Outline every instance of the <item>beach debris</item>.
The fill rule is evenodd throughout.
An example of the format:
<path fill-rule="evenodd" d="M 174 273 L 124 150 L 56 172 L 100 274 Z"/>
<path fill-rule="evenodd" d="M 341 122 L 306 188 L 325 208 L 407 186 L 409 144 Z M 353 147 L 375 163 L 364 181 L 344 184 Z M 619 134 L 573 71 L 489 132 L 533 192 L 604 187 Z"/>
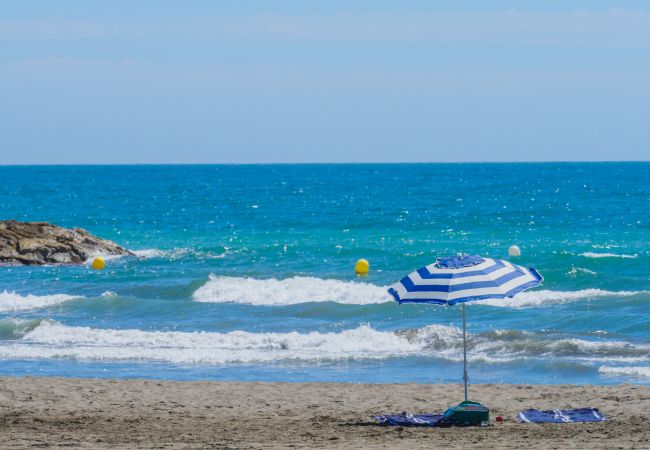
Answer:
<path fill-rule="evenodd" d="M 369 262 L 365 259 L 360 259 L 356 262 L 355 267 L 355 271 L 358 276 L 364 276 L 368 274 L 370 265 L 369 266 Z"/>
<path fill-rule="evenodd" d="M 0 220 L 0 264 L 42 265 L 47 264 L 80 264 L 97 255 L 110 256 L 134 255 L 133 253 L 111 241 L 99 238 L 80 228 L 68 229 L 45 222 L 21 222 L 14 220 Z"/>
<path fill-rule="evenodd" d="M 521 251 L 518 245 L 513 245 L 508 248 L 508 255 L 512 257 L 516 257 L 521 256 Z"/>

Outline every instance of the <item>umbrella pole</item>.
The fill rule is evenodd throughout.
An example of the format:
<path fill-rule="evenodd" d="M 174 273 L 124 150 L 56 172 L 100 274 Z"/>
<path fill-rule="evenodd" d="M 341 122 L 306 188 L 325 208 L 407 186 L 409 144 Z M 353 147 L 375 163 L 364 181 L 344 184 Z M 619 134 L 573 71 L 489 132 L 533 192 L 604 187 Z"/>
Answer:
<path fill-rule="evenodd" d="M 463 360 L 464 366 L 463 376 L 464 384 L 464 395 L 465 401 L 468 401 L 468 383 L 467 360 L 467 355 L 466 332 L 466 323 L 465 308 L 465 304 L 463 301 L 462 306 L 462 310 L 463 332 L 463 348 L 464 352 L 463 356 L 464 356 Z"/>

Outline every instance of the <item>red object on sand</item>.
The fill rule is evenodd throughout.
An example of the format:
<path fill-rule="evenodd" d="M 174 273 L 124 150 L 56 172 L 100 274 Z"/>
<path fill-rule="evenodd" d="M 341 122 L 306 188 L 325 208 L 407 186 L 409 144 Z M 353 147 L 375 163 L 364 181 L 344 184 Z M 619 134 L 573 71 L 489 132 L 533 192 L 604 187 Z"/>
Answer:
<path fill-rule="evenodd" d="M 497 416 L 496 419 L 497 422 L 503 422 L 503 420 L 504 420 L 502 416 Z"/>

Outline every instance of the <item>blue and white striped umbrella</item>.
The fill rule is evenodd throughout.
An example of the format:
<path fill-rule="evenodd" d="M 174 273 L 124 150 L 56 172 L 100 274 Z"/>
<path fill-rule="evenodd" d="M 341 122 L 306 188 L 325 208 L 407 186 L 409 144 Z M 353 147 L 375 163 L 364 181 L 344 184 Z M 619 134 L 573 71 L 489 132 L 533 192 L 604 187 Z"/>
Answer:
<path fill-rule="evenodd" d="M 410 274 L 389 288 L 388 291 L 398 303 L 428 303 L 453 305 L 457 303 L 483 299 L 512 297 L 523 290 L 539 285 L 544 279 L 535 268 L 525 268 L 500 259 L 483 258 L 478 256 L 463 255 L 437 259 L 435 263 L 424 267 Z"/>
<path fill-rule="evenodd" d="M 468 402 L 468 386 L 465 302 L 484 299 L 512 297 L 526 289 L 539 285 L 544 279 L 535 268 L 525 268 L 503 260 L 466 255 L 459 255 L 443 258 L 438 258 L 436 262 L 410 274 L 389 288 L 388 291 L 398 303 L 430 303 L 442 305 L 452 305 L 462 302 L 463 338 L 463 373 L 465 401 Z"/>

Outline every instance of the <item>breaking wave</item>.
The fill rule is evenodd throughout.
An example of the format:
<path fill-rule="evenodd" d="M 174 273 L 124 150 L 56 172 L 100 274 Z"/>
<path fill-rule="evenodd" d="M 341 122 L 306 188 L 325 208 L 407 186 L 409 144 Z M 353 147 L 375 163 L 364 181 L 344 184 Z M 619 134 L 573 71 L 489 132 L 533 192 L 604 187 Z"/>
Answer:
<path fill-rule="evenodd" d="M 3 320 L 0 320 L 0 340 L 20 339 L 27 333 L 32 331 L 42 323 L 42 319 L 7 319 Z"/>
<path fill-rule="evenodd" d="M 228 303 L 275 306 L 282 305 L 291 305 L 310 302 L 324 302 L 329 301 L 342 304 L 352 304 L 363 305 L 393 302 L 385 287 L 362 282 L 306 277 L 295 277 L 281 280 L 245 278 L 210 275 L 209 280 L 192 294 L 193 300 L 201 302 Z M 523 292 L 513 298 L 484 300 L 473 304 L 515 308 L 540 307 L 553 304 L 610 297 L 626 297 L 644 294 L 648 291 L 610 291 L 598 289 L 586 289 L 577 291 L 560 291 L 544 290 Z"/>
<path fill-rule="evenodd" d="M 604 253 L 584 252 L 586 253 L 581 253 L 580 256 L 583 256 L 589 258 L 615 258 L 634 259 L 638 257 L 638 255 L 634 254 L 635 255 L 624 254 Z"/>
<path fill-rule="evenodd" d="M 161 257 L 165 255 L 166 255 L 166 251 L 157 249 L 143 249 L 139 250 L 133 250 L 132 253 L 134 253 L 137 257 L 146 259 L 150 258 Z"/>
<path fill-rule="evenodd" d="M 84 327 L 69 327 L 53 321 L 43 321 L 39 326 L 24 335 L 20 341 L 10 341 L 5 345 L 0 345 L 0 358 L 62 358 L 104 360 L 149 360 L 176 363 L 191 363 L 214 364 L 302 360 L 307 361 L 350 359 L 378 359 L 416 354 L 423 346 L 398 337 L 393 332 L 381 332 L 366 326 L 340 332 L 322 333 L 314 332 L 302 334 L 297 332 L 281 333 L 256 333 L 236 331 L 226 333 L 208 332 L 161 332 L 155 331 L 100 329 Z"/>
<path fill-rule="evenodd" d="M 191 248 L 179 248 L 163 250 L 164 249 L 147 249 L 133 250 L 132 252 L 138 257 L 143 259 L 158 258 L 164 258 L 170 260 L 176 260 L 189 257 L 195 257 L 199 259 L 221 259 L 227 256 L 238 252 L 234 251 L 227 247 L 224 247 L 222 251 L 204 251 Z"/>
<path fill-rule="evenodd" d="M 227 277 L 211 275 L 205 284 L 195 291 L 192 297 L 195 301 L 220 303 L 224 302 L 241 303 L 257 305 L 290 305 L 308 302 L 321 302 L 330 301 L 343 304 L 370 304 L 383 303 L 391 301 L 386 288 L 366 283 L 307 277 L 295 277 L 281 280 L 275 279 L 267 279 L 263 280 L 250 278 Z"/>
<path fill-rule="evenodd" d="M 523 292 L 511 298 L 499 299 L 487 299 L 475 303 L 478 304 L 502 307 L 520 308 L 533 307 L 539 307 L 561 303 L 589 300 L 610 297 L 627 297 L 646 294 L 649 291 L 612 291 L 597 289 L 586 289 L 575 291 L 555 291 L 549 290 L 529 291 Z"/>
<path fill-rule="evenodd" d="M 42 308 L 65 302 L 71 300 L 83 297 L 64 294 L 45 295 L 41 296 L 28 294 L 29 295 L 21 295 L 14 292 L 5 291 L 0 293 L 0 312 L 8 312 L 19 311 Z"/>
<path fill-rule="evenodd" d="M 255 333 L 244 331 L 234 331 L 225 333 L 209 332 L 145 331 L 133 329 L 118 330 L 67 326 L 52 320 L 15 321 L 5 326 L 4 341 L 0 346 L 0 359 L 61 358 L 87 360 L 136 360 L 191 364 L 259 363 L 285 361 L 299 361 L 312 362 L 346 360 L 374 360 L 414 356 L 441 359 L 457 362 L 462 361 L 462 336 L 459 328 L 440 325 L 395 331 L 378 331 L 367 325 L 337 332 L 281 333 Z M 624 341 L 593 341 L 511 330 L 495 330 L 468 336 L 469 360 L 490 363 L 500 363 L 529 358 L 549 358 L 600 364 L 644 362 L 650 361 L 650 344 L 636 344 Z"/>
<path fill-rule="evenodd" d="M 606 375 L 619 376 L 627 376 L 645 378 L 650 378 L 650 366 L 637 366 L 619 367 L 603 366 L 599 368 L 599 373 Z"/>

